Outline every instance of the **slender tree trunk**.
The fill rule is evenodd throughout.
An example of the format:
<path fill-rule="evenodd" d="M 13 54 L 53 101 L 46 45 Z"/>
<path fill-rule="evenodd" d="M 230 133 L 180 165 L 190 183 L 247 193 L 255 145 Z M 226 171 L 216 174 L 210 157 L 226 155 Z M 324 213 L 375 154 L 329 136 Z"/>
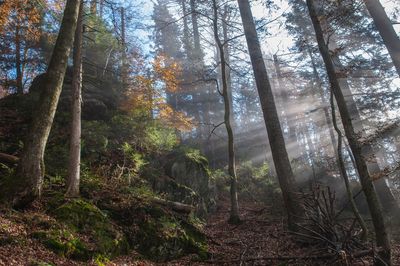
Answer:
<path fill-rule="evenodd" d="M 361 150 L 361 146 L 358 140 L 352 124 L 351 117 L 343 94 L 340 87 L 332 60 L 330 56 L 329 49 L 325 41 L 322 28 L 317 15 L 314 5 L 313 0 L 307 0 L 307 5 L 316 35 L 319 49 L 322 57 L 324 61 L 332 91 L 335 97 L 341 117 L 342 122 L 345 132 L 347 138 L 354 157 L 364 193 L 366 197 L 375 231 L 377 246 L 382 248 L 382 252 L 379 252 L 379 256 L 385 262 L 380 264 L 377 259 L 376 264 L 382 265 L 386 264 L 391 265 L 391 252 L 390 241 L 384 219 L 382 208 L 373 183 L 369 174 L 367 164 L 362 155 Z"/>
<path fill-rule="evenodd" d="M 330 101 L 332 117 L 332 121 L 334 128 L 337 133 L 338 137 L 337 152 L 337 159 L 340 170 L 341 176 L 343 177 L 345 184 L 347 195 L 348 196 L 353 213 L 362 230 L 361 240 L 367 241 L 368 230 L 366 224 L 359 211 L 355 202 L 350 183 L 343 158 L 342 143 L 342 133 L 337 124 L 336 117 L 335 109 L 335 105 L 332 90 L 331 92 Z"/>
<path fill-rule="evenodd" d="M 274 163 L 282 192 L 285 205 L 288 215 L 288 224 L 290 229 L 297 230 L 296 224 L 299 220 L 302 214 L 302 210 L 298 195 L 292 170 L 285 145 L 285 144 L 272 91 L 263 57 L 252 14 L 249 2 L 248 0 L 238 0 L 239 8 L 243 23 L 244 31 L 252 64 L 257 87 L 268 135 L 269 141 L 271 148 Z"/>
<path fill-rule="evenodd" d="M 219 51 L 221 68 L 222 86 L 222 94 L 224 102 L 224 122 L 226 127 L 228 138 L 228 172 L 230 177 L 231 185 L 230 191 L 231 199 L 231 206 L 229 222 L 234 223 L 240 223 L 239 208 L 237 194 L 237 183 L 236 168 L 235 155 L 234 140 L 234 136 L 231 124 L 231 104 L 228 81 L 229 76 L 227 75 L 226 64 L 226 57 L 224 47 L 224 45 L 221 41 L 218 31 L 218 12 L 216 0 L 213 0 L 213 9 L 214 13 L 213 22 L 214 35 L 217 45 Z"/>
<path fill-rule="evenodd" d="M 74 35 L 76 28 L 80 2 L 79 0 L 68 0 L 66 4 L 65 10 L 58 37 L 53 52 L 45 77 L 45 81 L 43 85 L 38 107 L 29 130 L 30 133 L 25 142 L 18 167 L 16 177 L 17 186 L 12 196 L 14 205 L 22 206 L 41 196 L 44 172 L 44 153 L 50 131 L 52 125 L 63 83 L 70 51 L 73 45 Z"/>
<path fill-rule="evenodd" d="M 400 39 L 395 30 L 391 21 L 379 0 L 364 0 L 365 5 L 373 20 L 375 25 L 379 32 L 387 49 L 399 76 L 400 74 Z"/>
<path fill-rule="evenodd" d="M 314 81 L 315 85 L 319 92 L 320 97 L 323 105 L 324 114 L 328 129 L 329 130 L 329 134 L 334 152 L 334 154 L 337 154 L 336 151 L 335 147 L 337 147 L 335 135 L 331 117 L 330 116 L 329 110 L 328 103 L 325 97 L 324 89 L 322 87 L 322 81 L 318 73 L 317 68 L 314 57 L 309 46 L 307 46 L 307 53 L 308 53 L 310 57 L 313 70 Z"/>
<path fill-rule="evenodd" d="M 17 78 L 16 76 L 17 93 L 19 94 L 23 94 L 23 74 L 22 70 L 21 53 L 21 41 L 20 28 L 17 24 L 15 31 L 15 42 L 16 68 L 16 72 Z"/>
<path fill-rule="evenodd" d="M 100 0 L 99 7 L 99 18 L 102 19 L 103 19 L 104 11 L 104 0 Z"/>
<path fill-rule="evenodd" d="M 231 81 L 231 71 L 230 67 L 226 67 L 230 65 L 230 51 L 229 42 L 227 42 L 228 38 L 228 14 L 229 10 L 227 9 L 228 5 L 225 5 L 222 20 L 222 26 L 224 45 L 225 62 L 226 66 L 225 65 L 226 73 L 226 77 L 228 89 L 229 98 L 230 102 L 229 101 L 232 125 L 236 124 L 235 123 L 234 113 L 233 106 L 233 93 Z"/>
<path fill-rule="evenodd" d="M 210 118 L 206 102 L 210 102 L 211 98 L 210 99 L 212 89 L 207 84 L 203 87 L 194 86 L 193 101 L 196 106 L 197 106 L 197 110 L 195 114 L 195 118 L 199 123 L 198 131 L 198 135 L 200 139 L 201 145 L 205 147 L 205 153 L 208 153 L 207 148 L 208 150 L 207 144 L 202 143 L 203 137 L 208 137 L 208 133 L 204 134 L 205 129 L 204 125 L 208 125 L 211 124 Z M 193 34 L 194 48 L 190 54 L 191 54 L 194 66 L 191 68 L 194 69 L 195 75 L 203 76 L 205 67 L 204 66 L 204 55 L 201 46 L 199 27 L 198 21 L 197 0 L 190 0 L 190 5 L 192 25 Z"/>
<path fill-rule="evenodd" d="M 191 58 L 192 57 L 191 52 L 192 52 L 192 48 L 190 40 L 189 33 L 188 20 L 186 15 L 187 13 L 186 0 L 181 0 L 181 4 L 183 15 L 183 39 L 184 49 L 187 53 L 187 58 Z"/>
<path fill-rule="evenodd" d="M 365 131 L 363 126 L 363 122 L 360 113 L 358 109 L 349 85 L 345 77 L 337 77 L 342 92 L 345 98 L 349 112 L 351 115 L 352 122 L 355 133 L 363 135 Z M 390 189 L 387 184 L 385 180 L 383 182 L 378 180 L 376 183 L 376 190 L 383 206 L 385 209 L 389 210 L 393 207 L 400 211 L 400 207 L 393 194 L 387 192 L 390 192 Z M 375 155 L 376 149 L 373 144 L 362 145 L 362 152 L 363 156 L 365 156 L 368 168 L 371 175 L 379 173 L 381 170 L 378 164 L 377 159 Z M 335 67 L 335 71 L 338 72 L 343 71 L 344 67 L 337 53 L 334 53 L 331 58 Z M 329 44 L 327 49 L 333 50 L 338 47 L 338 46 L 333 35 L 332 37 L 331 35 Z M 327 20 L 322 18 L 322 21 L 320 22 L 323 32 L 327 27 Z"/>
<path fill-rule="evenodd" d="M 90 12 L 92 16 L 96 16 L 97 14 L 97 1 L 99 0 L 91 0 L 90 5 Z"/>
<path fill-rule="evenodd" d="M 299 151 L 301 150 L 298 144 L 295 127 L 296 119 L 292 119 L 290 112 L 283 112 L 282 117 L 281 115 L 281 120 L 286 120 L 288 127 L 288 132 L 286 142 L 290 148 L 288 150 L 289 155 L 290 159 L 297 159 L 300 155 Z M 290 110 L 292 102 L 288 95 L 287 88 L 283 79 L 283 76 L 277 54 L 273 55 L 274 65 L 277 76 L 278 84 L 283 110 Z"/>
<path fill-rule="evenodd" d="M 122 81 L 124 89 L 125 89 L 128 84 L 128 72 L 127 57 L 127 53 L 126 48 L 127 50 L 126 39 L 126 29 L 125 12 L 125 8 L 121 6 L 120 10 L 121 22 L 121 36 L 122 56 L 122 60 L 121 73 Z"/>
<path fill-rule="evenodd" d="M 197 60 L 203 59 L 202 52 L 200 41 L 200 37 L 197 14 L 196 5 L 196 0 L 190 0 L 191 13 L 192 21 L 193 34 L 194 42 L 194 58 Z"/>
<path fill-rule="evenodd" d="M 68 176 L 66 184 L 67 189 L 66 194 L 67 197 L 79 197 L 80 173 L 81 149 L 81 109 L 82 97 L 81 93 L 82 83 L 82 50 L 83 28 L 83 1 L 81 1 L 79 14 L 74 43 L 73 60 L 72 95 L 72 120 L 71 127 L 70 146 L 69 157 Z"/>

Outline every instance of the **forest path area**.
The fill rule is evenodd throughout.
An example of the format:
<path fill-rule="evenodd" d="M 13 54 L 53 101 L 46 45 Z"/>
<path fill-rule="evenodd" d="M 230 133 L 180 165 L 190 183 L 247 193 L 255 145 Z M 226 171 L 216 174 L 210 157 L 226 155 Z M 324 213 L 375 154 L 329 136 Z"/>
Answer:
<path fill-rule="evenodd" d="M 191 261 L 191 257 L 187 257 L 165 264 L 166 265 L 341 265 L 335 264 L 335 260 L 324 258 L 328 254 L 325 249 L 319 250 L 312 246 L 302 245 L 295 241 L 292 236 L 286 229 L 285 221 L 280 218 L 285 216 L 277 211 L 281 207 L 271 206 L 244 199 L 239 200 L 242 223 L 238 225 L 233 225 L 228 223 L 230 203 L 228 196 L 219 200 L 216 211 L 209 218 L 205 227 L 205 232 L 208 238 L 209 249 L 211 256 L 209 260 L 204 262 L 195 262 Z M 400 265 L 400 246 L 397 241 L 393 245 L 393 265 Z M 355 261 L 353 265 L 373 265 L 371 257 L 363 257 Z M 307 257 L 313 257 L 313 259 L 307 259 Z"/>
<path fill-rule="evenodd" d="M 211 255 L 210 259 L 206 262 L 196 263 L 185 261 L 188 257 L 167 264 L 170 265 L 279 265 L 283 263 L 290 263 L 290 265 L 305 265 L 304 259 L 299 263 L 294 258 L 306 256 L 311 252 L 307 247 L 300 247 L 293 241 L 292 237 L 285 229 L 284 221 L 278 217 L 283 217 L 275 209 L 281 209 L 273 206 L 267 206 L 261 203 L 256 203 L 250 200 L 241 199 L 240 210 L 242 223 L 238 225 L 228 223 L 230 203 L 228 197 L 224 197 L 219 200 L 216 211 L 210 216 L 205 227 L 205 232 L 208 238 L 209 251 Z M 293 260 L 287 260 L 288 257 L 293 257 Z"/>

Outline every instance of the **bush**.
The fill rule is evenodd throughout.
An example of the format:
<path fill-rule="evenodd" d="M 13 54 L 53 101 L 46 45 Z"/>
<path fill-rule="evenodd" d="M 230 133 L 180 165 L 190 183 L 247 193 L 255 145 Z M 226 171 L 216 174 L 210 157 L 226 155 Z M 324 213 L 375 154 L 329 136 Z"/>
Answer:
<path fill-rule="evenodd" d="M 241 164 L 238 168 L 238 184 L 239 192 L 243 197 L 247 197 L 251 199 L 256 201 L 260 201 L 271 204 L 271 202 L 275 206 L 281 204 L 281 191 L 278 183 L 275 177 L 270 175 L 268 163 L 265 163 L 259 166 L 254 166 L 252 162 L 248 161 Z"/>

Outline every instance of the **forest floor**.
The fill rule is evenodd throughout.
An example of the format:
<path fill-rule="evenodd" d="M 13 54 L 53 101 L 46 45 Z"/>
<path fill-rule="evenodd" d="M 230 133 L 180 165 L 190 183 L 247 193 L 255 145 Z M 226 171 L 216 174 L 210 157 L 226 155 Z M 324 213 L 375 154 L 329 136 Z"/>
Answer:
<path fill-rule="evenodd" d="M 189 256 L 167 263 L 155 263 L 139 259 L 139 254 L 135 253 L 119 257 L 106 264 L 111 266 L 134 265 L 237 265 L 334 265 L 328 260 L 309 260 L 303 258 L 315 255 L 315 249 L 297 244 L 289 233 L 285 231 L 284 222 L 274 206 L 268 206 L 250 201 L 241 201 L 241 215 L 242 223 L 238 225 L 231 225 L 226 222 L 229 216 L 229 202 L 227 198 L 222 198 L 219 202 L 217 211 L 209 217 L 204 229 L 208 239 L 210 257 L 208 261 L 196 262 L 193 256 Z M 24 227 L 21 223 L 17 223 L 22 217 L 16 214 L 5 218 L 0 215 L 0 226 L 12 236 L 20 236 L 23 241 L 11 244 L 0 243 L 0 266 L 23 265 L 50 265 L 35 263 L 42 261 L 50 262 L 56 265 L 88 265 L 87 263 L 74 262 L 58 256 L 27 236 L 32 229 Z M 393 245 L 393 265 L 400 265 L 400 244 Z M 366 258 L 353 265 L 371 265 L 370 259 Z M 24 220 L 29 215 L 39 215 L 33 212 L 24 213 Z M 94 263 L 89 265 L 97 265 Z"/>
<path fill-rule="evenodd" d="M 281 218 L 282 214 L 273 206 L 269 206 L 249 200 L 242 200 L 240 206 L 242 223 L 239 225 L 232 225 L 228 223 L 230 202 L 228 198 L 222 198 L 219 202 L 215 213 L 210 216 L 205 227 L 205 232 L 208 238 L 208 243 L 211 256 L 209 260 L 204 262 L 195 262 L 191 256 L 186 257 L 167 263 L 158 265 L 166 265 L 170 266 L 181 265 L 195 265 L 199 266 L 208 265 L 317 265 L 334 265 L 334 261 L 324 259 L 318 260 L 303 259 L 306 257 L 314 256 L 316 250 L 307 246 L 302 246 L 295 242 L 291 234 L 285 230 L 284 220 Z M 114 261 L 115 265 L 155 265 L 148 262 L 143 262 L 136 264 L 128 257 L 122 257 Z M 393 246 L 393 265 L 400 265 L 400 242 Z M 372 265 L 371 258 L 357 259 L 357 263 L 351 265 Z"/>

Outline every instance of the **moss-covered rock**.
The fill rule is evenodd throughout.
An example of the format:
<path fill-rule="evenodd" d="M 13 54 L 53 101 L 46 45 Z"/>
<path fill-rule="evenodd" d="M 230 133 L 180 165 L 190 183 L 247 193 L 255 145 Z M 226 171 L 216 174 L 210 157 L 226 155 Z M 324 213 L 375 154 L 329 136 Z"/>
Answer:
<path fill-rule="evenodd" d="M 85 235 L 91 238 L 95 244 L 95 248 L 94 252 L 108 257 L 112 257 L 126 253 L 129 247 L 126 239 L 124 235 L 115 224 L 113 224 L 109 218 L 99 209 L 94 205 L 86 201 L 79 199 L 75 199 L 66 202 L 59 207 L 55 209 L 52 213 L 58 221 L 66 225 L 74 231 Z"/>
<path fill-rule="evenodd" d="M 180 219 L 169 214 L 159 207 L 148 205 L 148 206 L 139 208 L 137 211 L 146 217 L 139 225 L 139 229 L 135 237 L 138 249 L 138 251 L 146 257 L 155 261 L 162 262 L 178 258 L 187 254 L 196 254 L 202 259 L 206 259 L 208 256 L 206 241 L 204 234 L 197 228 L 183 219 Z"/>
<path fill-rule="evenodd" d="M 196 200 L 195 205 L 197 211 L 197 215 L 201 217 L 205 217 L 208 211 L 212 210 L 215 204 L 216 194 L 212 188 L 209 168 L 207 159 L 196 150 L 188 149 L 183 149 L 172 152 L 168 157 L 168 162 L 165 166 L 166 174 L 174 180 L 174 182 L 167 182 L 160 190 L 168 193 L 176 201 L 187 203 L 187 191 L 181 193 L 183 188 L 189 188 L 197 194 L 197 197 L 191 197 Z"/>
<path fill-rule="evenodd" d="M 78 260 L 87 260 L 91 258 L 94 252 L 88 248 L 80 239 L 72 233 L 64 229 L 60 229 L 61 230 L 39 231 L 34 232 L 31 236 L 36 239 L 42 242 L 45 246 L 47 248 L 53 251 L 58 255 Z"/>

